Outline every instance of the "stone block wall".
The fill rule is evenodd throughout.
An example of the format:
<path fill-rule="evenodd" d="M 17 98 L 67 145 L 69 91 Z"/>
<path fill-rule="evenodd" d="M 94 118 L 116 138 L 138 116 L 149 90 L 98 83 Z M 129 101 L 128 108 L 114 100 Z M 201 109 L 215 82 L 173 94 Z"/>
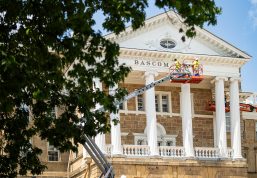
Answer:
<path fill-rule="evenodd" d="M 60 177 L 58 178 L 66 177 L 67 175 L 67 168 L 69 157 L 69 152 L 60 153 L 60 157 L 59 161 L 53 162 L 49 162 L 48 159 L 48 149 L 47 151 L 48 144 L 46 140 L 41 140 L 40 137 L 36 136 L 34 136 L 32 140 L 33 145 L 37 146 L 38 148 L 42 149 L 42 153 L 39 157 L 43 164 L 44 164 L 48 167 L 42 176 L 36 176 L 39 177 L 44 177 L 46 176 L 50 178 L 55 178 Z"/>
<path fill-rule="evenodd" d="M 128 178 L 247 178 L 247 166 L 245 161 L 239 161 L 235 162 L 229 161 L 217 161 L 213 162 L 209 161 L 182 160 L 178 160 L 153 158 L 120 158 L 116 157 L 111 159 L 110 161 L 114 168 L 115 172 L 115 177 L 120 177 L 124 175 Z M 97 173 L 97 169 L 92 169 L 91 174 L 91 178 L 96 178 Z"/>
<path fill-rule="evenodd" d="M 209 101 L 211 101 L 212 94 L 210 89 L 198 89 L 192 88 L 191 91 L 193 98 L 194 107 L 193 108 L 195 116 L 192 120 L 193 124 L 194 146 L 201 147 L 213 147 L 214 145 L 213 123 L 212 112 L 207 110 L 207 106 Z M 165 129 L 168 135 L 177 135 L 176 140 L 176 146 L 183 146 L 182 131 L 182 120 L 180 116 L 180 97 L 181 87 L 159 86 L 154 88 L 156 92 L 169 92 L 171 97 L 172 114 L 168 115 L 161 115 L 157 113 L 157 122 L 162 125 Z M 146 128 L 146 115 L 136 113 L 136 100 L 133 98 L 127 102 L 127 107 L 130 113 L 125 114 L 121 112 L 120 116 L 121 132 L 129 134 L 122 136 L 122 144 L 134 144 L 134 138 L 133 133 L 144 133 L 144 129 Z M 139 88 L 143 87 L 143 85 L 129 84 L 123 84 L 122 87 L 124 87 L 130 92 L 134 91 Z M 202 115 L 198 119 L 197 115 Z M 204 115 L 208 115 L 208 117 L 204 118 Z M 131 113 L 133 110 L 135 113 Z"/>
<path fill-rule="evenodd" d="M 208 102 L 211 101 L 212 101 L 212 94 L 211 90 L 205 89 L 198 89 L 192 88 L 191 91 L 192 94 L 193 92 L 194 103 L 193 101 L 194 105 L 194 112 L 195 114 L 212 115 L 212 111 L 208 111 L 207 108 Z"/>
<path fill-rule="evenodd" d="M 253 174 L 254 175 L 257 177 L 257 141 L 256 134 L 255 125 L 257 121 L 252 119 L 245 119 L 242 124 L 243 128 L 241 130 L 243 138 L 242 143 L 242 148 L 243 156 L 247 159 L 248 167 L 248 171 L 254 178 Z"/>
<path fill-rule="evenodd" d="M 211 118 L 193 118 L 193 137 L 193 146 L 196 147 L 214 147 L 214 134 L 213 123 L 213 119 Z"/>

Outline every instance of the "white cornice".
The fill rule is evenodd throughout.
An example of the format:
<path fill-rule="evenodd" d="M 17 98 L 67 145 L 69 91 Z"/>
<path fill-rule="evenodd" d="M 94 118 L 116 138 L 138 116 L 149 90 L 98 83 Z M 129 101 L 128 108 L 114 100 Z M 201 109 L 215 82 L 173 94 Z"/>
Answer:
<path fill-rule="evenodd" d="M 240 57 L 248 59 L 252 58 L 251 57 L 251 56 L 244 52 L 227 42 L 216 36 L 208 31 L 204 29 L 198 28 L 200 27 L 195 27 L 197 34 L 198 37 L 206 41 L 207 41 L 215 46 L 220 49 L 224 51 L 226 51 L 232 55 L 230 56 Z"/>
<path fill-rule="evenodd" d="M 181 53 L 168 52 L 160 51 L 154 51 L 137 49 L 121 48 L 119 58 L 135 59 L 148 60 L 153 60 L 163 61 L 172 60 L 176 58 L 180 61 L 189 60 L 189 61 L 193 60 L 194 57 L 197 57 L 203 64 L 224 65 L 230 65 L 238 67 L 242 67 L 245 63 L 249 61 L 249 59 L 221 56 L 199 54 Z"/>
<path fill-rule="evenodd" d="M 133 31 L 132 27 L 128 27 L 125 31 L 120 34 L 116 36 L 116 35 L 112 33 L 105 36 L 107 38 L 118 43 L 134 37 L 148 31 L 161 25 L 161 24 L 165 24 L 169 23 L 172 24 L 178 28 L 178 29 L 185 26 L 182 24 L 180 19 L 182 19 L 179 15 L 174 13 L 173 11 L 168 11 L 169 17 L 168 17 L 166 13 L 161 14 L 146 20 L 144 26 L 135 31 Z M 230 55 L 230 56 L 243 58 L 248 59 L 252 58 L 251 57 L 251 56 L 244 52 L 218 37 L 207 31 L 198 27 L 195 27 L 197 35 L 196 38 L 200 38 L 201 39 L 207 43 L 210 44 L 214 46 L 221 51 L 225 51 L 223 52 Z"/>

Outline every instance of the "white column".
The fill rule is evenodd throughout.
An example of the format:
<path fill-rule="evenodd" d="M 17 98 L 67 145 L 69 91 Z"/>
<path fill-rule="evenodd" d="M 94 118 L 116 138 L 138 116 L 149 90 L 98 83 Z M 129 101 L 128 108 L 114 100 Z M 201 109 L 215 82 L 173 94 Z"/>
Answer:
<path fill-rule="evenodd" d="M 113 121 L 113 120 L 117 119 L 116 120 L 120 121 L 120 114 L 118 113 L 112 113 L 110 114 L 111 130 L 111 139 L 112 151 L 112 155 L 121 155 L 122 153 L 121 138 L 121 134 L 120 123 L 118 122 L 116 126 Z M 114 87 L 109 90 L 110 95 L 114 95 L 115 94 L 115 90 L 118 88 L 116 84 Z M 119 107 L 118 105 L 117 107 Z"/>
<path fill-rule="evenodd" d="M 156 117 L 155 98 L 155 90 L 153 87 L 145 92 L 145 106 L 147 122 L 147 135 L 148 145 L 150 148 L 150 155 L 154 156 L 159 155 L 158 151 L 157 142 L 157 121 Z M 146 85 L 151 83 L 154 82 L 154 77 L 158 75 L 156 72 L 152 72 L 145 72 L 145 77 Z"/>
<path fill-rule="evenodd" d="M 97 134 L 95 138 L 95 142 L 101 151 L 105 154 L 106 154 L 106 145 L 105 138 L 105 134 L 100 133 L 98 134 Z M 100 78 L 95 78 L 94 81 L 94 86 L 96 90 L 97 88 L 102 91 L 102 84 L 99 79 Z M 98 109 L 102 106 L 100 104 L 96 104 L 96 107 L 94 108 Z"/>
<path fill-rule="evenodd" d="M 224 77 L 216 77 L 215 80 L 215 96 L 216 114 L 216 134 L 217 138 L 216 139 L 217 145 L 220 151 L 220 156 L 223 157 L 227 157 L 227 148 L 226 129 L 226 125 L 225 110 L 225 106 L 224 87 L 224 81 L 228 79 Z"/>
<path fill-rule="evenodd" d="M 182 120 L 183 139 L 183 144 L 185 151 L 185 156 L 188 157 L 194 157 L 193 140 L 192 121 L 192 116 L 191 103 L 190 84 L 181 84 L 181 105 L 180 105 Z"/>
<path fill-rule="evenodd" d="M 241 139 L 240 120 L 240 115 L 239 96 L 239 91 L 238 80 L 239 82 L 240 78 L 231 78 L 230 81 L 230 109 L 231 127 L 231 144 L 233 151 L 233 159 L 238 159 L 242 158 L 241 151 Z"/>

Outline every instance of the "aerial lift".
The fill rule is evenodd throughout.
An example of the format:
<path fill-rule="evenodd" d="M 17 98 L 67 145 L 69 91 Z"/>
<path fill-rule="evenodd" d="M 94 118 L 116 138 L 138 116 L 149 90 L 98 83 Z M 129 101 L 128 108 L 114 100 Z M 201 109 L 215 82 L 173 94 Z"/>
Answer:
<path fill-rule="evenodd" d="M 239 102 L 240 110 L 241 111 L 248 112 L 252 112 L 256 111 L 257 113 L 257 107 L 254 106 L 250 104 L 240 103 Z M 208 101 L 207 110 L 211 111 L 215 111 L 216 110 L 215 107 L 216 109 L 215 101 L 210 101 L 209 103 Z M 225 112 L 230 112 L 230 104 L 229 102 L 225 102 Z"/>
<path fill-rule="evenodd" d="M 171 66 L 169 75 L 166 76 L 143 87 L 134 91 L 126 96 L 121 100 L 114 103 L 114 105 L 118 106 L 124 102 L 132 98 L 144 93 L 146 91 L 164 82 L 170 80 L 171 83 L 195 83 L 195 84 L 199 83 L 203 80 L 202 71 L 202 66 L 200 66 L 199 71 L 198 69 L 197 73 L 191 72 L 190 68 L 193 66 L 190 64 L 185 64 L 183 63 L 181 68 L 179 71 L 174 68 L 176 67 Z M 102 173 L 99 178 L 114 178 L 115 174 L 114 173 L 113 167 L 111 165 L 107 160 L 104 155 L 95 143 L 91 137 L 85 136 L 86 141 L 83 146 L 94 161 Z M 103 108 L 98 109 L 103 111 Z"/>

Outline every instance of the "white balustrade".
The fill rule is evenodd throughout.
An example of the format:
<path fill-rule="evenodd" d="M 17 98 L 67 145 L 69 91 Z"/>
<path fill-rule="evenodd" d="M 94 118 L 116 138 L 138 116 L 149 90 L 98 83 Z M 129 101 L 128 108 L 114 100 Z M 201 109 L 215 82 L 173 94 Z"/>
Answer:
<path fill-rule="evenodd" d="M 227 150 L 228 154 L 227 153 L 228 157 L 229 158 L 233 158 L 233 149 L 232 148 L 228 148 Z"/>
<path fill-rule="evenodd" d="M 185 155 L 184 147 L 168 146 L 160 146 L 159 148 L 159 152 L 160 156 L 169 157 L 177 158 L 180 157 L 184 157 Z"/>
<path fill-rule="evenodd" d="M 148 145 L 122 145 L 123 149 L 123 153 L 124 155 L 134 157 L 134 156 L 138 157 L 145 156 L 149 156 L 150 154 L 150 150 Z M 185 157 L 185 152 L 184 147 L 172 146 L 159 146 L 159 155 L 163 157 L 176 158 L 181 158 Z M 196 158 L 203 159 L 216 159 L 220 158 L 220 153 L 218 148 L 206 147 L 196 147 L 194 148 L 195 156 Z M 228 147 L 227 152 L 228 158 L 231 159 L 233 158 L 233 149 L 229 148 Z M 112 145 L 106 145 L 106 151 L 108 155 L 111 155 L 112 151 Z"/>
<path fill-rule="evenodd" d="M 208 159 L 219 158 L 219 150 L 218 148 L 204 147 L 195 147 L 195 157 L 200 158 Z"/>
<path fill-rule="evenodd" d="M 150 153 L 149 146 L 147 145 L 123 145 L 123 154 L 129 156 L 148 156 Z"/>

